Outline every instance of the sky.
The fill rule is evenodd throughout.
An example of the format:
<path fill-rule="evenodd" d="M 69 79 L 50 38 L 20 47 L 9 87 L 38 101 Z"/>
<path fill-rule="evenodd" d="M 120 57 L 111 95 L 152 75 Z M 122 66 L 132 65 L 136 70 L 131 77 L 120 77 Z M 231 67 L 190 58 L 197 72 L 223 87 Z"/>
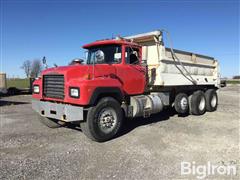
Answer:
<path fill-rule="evenodd" d="M 184 0 L 180 1 L 174 0 L 160 0 L 156 1 L 130 0 L 113 1 L 109 0 L 98 1 L 76 0 L 61 0 L 57 1 L 43 0 L 0 0 L 1 30 L 0 37 L 1 49 L 0 53 L 1 65 L 0 71 L 8 73 L 8 77 L 24 77 L 24 71 L 20 68 L 24 60 L 42 59 L 46 55 L 48 65 L 52 66 L 55 62 L 58 65 L 66 65 L 73 59 L 77 57 L 84 58 L 84 49 L 80 48 L 85 44 L 96 40 L 108 38 L 118 35 L 124 36 L 152 31 L 158 29 L 166 29 L 170 32 L 174 48 L 211 56 L 219 60 L 221 67 L 221 71 L 222 77 L 230 77 L 239 73 L 239 0 Z"/>

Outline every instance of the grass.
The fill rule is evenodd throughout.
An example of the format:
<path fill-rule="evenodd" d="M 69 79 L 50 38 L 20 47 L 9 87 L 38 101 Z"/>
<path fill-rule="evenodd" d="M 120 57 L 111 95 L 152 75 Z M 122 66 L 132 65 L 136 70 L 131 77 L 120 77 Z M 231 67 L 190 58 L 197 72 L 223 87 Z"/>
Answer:
<path fill-rule="evenodd" d="M 19 89 L 29 88 L 30 84 L 30 83 L 29 79 L 7 79 L 7 88 L 11 87 L 15 87 Z"/>
<path fill-rule="evenodd" d="M 227 80 L 226 83 L 229 84 L 240 84 L 240 80 Z"/>

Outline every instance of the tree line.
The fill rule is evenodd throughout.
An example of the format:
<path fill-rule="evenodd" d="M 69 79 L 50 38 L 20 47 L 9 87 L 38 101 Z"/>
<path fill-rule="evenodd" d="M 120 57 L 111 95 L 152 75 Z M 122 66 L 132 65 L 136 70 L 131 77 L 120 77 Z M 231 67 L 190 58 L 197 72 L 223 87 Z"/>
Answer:
<path fill-rule="evenodd" d="M 21 67 L 24 71 L 25 74 L 27 78 L 34 78 L 38 77 L 43 69 L 43 64 L 42 66 L 41 60 L 37 59 L 33 59 L 35 60 L 25 60 L 22 65 Z"/>

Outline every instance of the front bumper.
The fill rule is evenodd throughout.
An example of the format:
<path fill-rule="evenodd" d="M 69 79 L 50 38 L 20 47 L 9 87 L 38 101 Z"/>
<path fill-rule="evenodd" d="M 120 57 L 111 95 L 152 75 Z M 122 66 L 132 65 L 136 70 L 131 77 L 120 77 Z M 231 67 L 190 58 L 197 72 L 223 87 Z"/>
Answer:
<path fill-rule="evenodd" d="M 83 120 L 83 107 L 76 106 L 72 105 L 56 103 L 43 101 L 36 100 L 32 100 L 32 108 L 42 116 L 55 119 L 61 120 L 66 122 L 79 121 Z"/>

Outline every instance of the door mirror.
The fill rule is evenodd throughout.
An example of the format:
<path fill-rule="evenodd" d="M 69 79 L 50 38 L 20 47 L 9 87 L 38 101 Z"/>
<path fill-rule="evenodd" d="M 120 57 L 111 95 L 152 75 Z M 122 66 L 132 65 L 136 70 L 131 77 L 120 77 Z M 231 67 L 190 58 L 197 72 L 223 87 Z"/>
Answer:
<path fill-rule="evenodd" d="M 95 52 L 95 56 L 97 63 L 103 63 L 104 61 L 104 52 L 102 50 L 98 50 Z"/>

